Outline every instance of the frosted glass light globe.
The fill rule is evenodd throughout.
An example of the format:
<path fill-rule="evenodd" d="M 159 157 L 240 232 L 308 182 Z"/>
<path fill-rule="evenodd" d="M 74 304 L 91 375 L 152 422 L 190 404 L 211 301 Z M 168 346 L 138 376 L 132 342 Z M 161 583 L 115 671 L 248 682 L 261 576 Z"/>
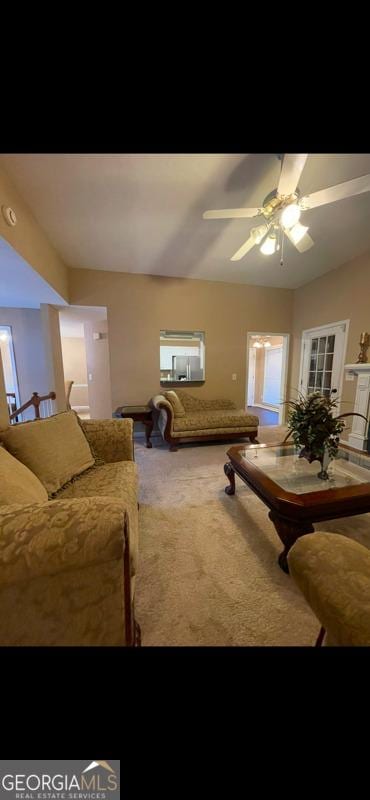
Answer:
<path fill-rule="evenodd" d="M 265 255 L 269 255 L 274 253 L 276 249 L 276 238 L 272 236 L 268 236 L 265 240 L 260 249 L 260 252 Z"/>
<path fill-rule="evenodd" d="M 281 217 L 281 223 L 283 227 L 289 229 L 293 227 L 297 223 L 299 219 L 301 214 L 301 210 L 297 204 L 293 203 L 286 207 L 283 211 Z"/>

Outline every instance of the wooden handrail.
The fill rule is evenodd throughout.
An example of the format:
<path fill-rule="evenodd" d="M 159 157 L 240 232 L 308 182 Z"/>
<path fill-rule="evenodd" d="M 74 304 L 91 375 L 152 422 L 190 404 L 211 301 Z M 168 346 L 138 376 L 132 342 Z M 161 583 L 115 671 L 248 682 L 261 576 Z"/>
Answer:
<path fill-rule="evenodd" d="M 28 401 L 19 408 L 14 411 L 10 416 L 10 420 L 15 418 L 22 413 L 31 406 L 34 406 L 36 419 L 40 418 L 40 414 L 39 407 L 41 402 L 45 400 L 51 399 L 52 400 L 56 399 L 56 395 L 53 391 L 46 395 L 40 397 L 37 392 L 33 392 L 32 396 L 29 401 Z"/>

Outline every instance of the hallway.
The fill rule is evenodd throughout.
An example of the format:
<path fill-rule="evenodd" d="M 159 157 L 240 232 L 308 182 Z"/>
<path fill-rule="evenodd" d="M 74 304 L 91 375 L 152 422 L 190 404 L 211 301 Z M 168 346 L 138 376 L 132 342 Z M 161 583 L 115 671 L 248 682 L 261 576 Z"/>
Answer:
<path fill-rule="evenodd" d="M 260 425 L 279 425 L 279 413 L 271 410 L 253 406 L 248 406 L 246 410 L 248 413 L 253 414 L 259 417 Z"/>

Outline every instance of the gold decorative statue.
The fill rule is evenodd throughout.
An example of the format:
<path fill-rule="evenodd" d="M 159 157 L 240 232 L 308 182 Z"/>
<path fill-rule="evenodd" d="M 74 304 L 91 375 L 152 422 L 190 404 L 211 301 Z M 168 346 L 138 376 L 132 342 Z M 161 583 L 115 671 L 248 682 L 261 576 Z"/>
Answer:
<path fill-rule="evenodd" d="M 369 347 L 370 339 L 368 332 L 362 332 L 360 336 L 360 352 L 356 363 L 368 363 L 367 355 L 367 351 Z"/>

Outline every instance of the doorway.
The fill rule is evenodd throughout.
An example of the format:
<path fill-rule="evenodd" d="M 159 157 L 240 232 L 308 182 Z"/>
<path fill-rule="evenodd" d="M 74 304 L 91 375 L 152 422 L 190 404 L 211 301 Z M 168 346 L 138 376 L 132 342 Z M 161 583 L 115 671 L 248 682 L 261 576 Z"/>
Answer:
<path fill-rule="evenodd" d="M 20 402 L 18 382 L 15 359 L 11 326 L 4 325 L 0 325 L 0 348 L 7 401 L 10 414 L 14 412 L 16 408 L 19 408 L 21 404 Z"/>
<path fill-rule="evenodd" d="M 102 419 L 111 418 L 112 412 L 107 308 L 101 307 L 70 306 L 59 309 L 59 314 L 61 341 L 64 375 L 66 387 L 66 397 L 69 391 L 69 405 L 83 419 Z"/>
<path fill-rule="evenodd" d="M 289 334 L 278 334 L 267 332 L 249 332 L 247 339 L 247 373 L 246 406 L 247 412 L 258 415 L 261 425 L 273 425 L 284 424 L 284 407 L 283 402 L 286 397 L 287 368 L 288 360 Z"/>
<path fill-rule="evenodd" d="M 327 396 L 335 389 L 336 395 L 340 399 L 342 388 L 345 357 L 349 324 L 348 320 L 302 331 L 301 357 L 299 387 L 300 392 L 305 395 L 318 391 Z"/>

